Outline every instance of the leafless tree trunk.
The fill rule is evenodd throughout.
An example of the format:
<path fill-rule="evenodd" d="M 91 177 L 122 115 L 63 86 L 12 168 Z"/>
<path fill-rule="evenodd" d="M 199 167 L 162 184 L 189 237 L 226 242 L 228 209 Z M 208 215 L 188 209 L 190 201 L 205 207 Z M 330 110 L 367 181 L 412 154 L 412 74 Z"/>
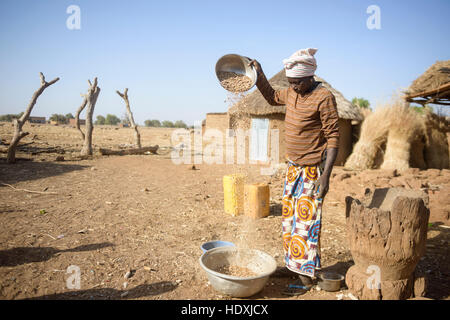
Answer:
<path fill-rule="evenodd" d="M 93 124 L 92 119 L 95 106 L 98 96 L 100 92 L 100 87 L 97 86 L 97 78 L 95 78 L 93 85 L 88 79 L 89 86 L 88 93 L 84 96 L 87 101 L 86 118 L 86 130 L 84 144 L 80 153 L 82 157 L 83 156 L 92 155 L 93 153 L 92 144 L 92 140 Z"/>
<path fill-rule="evenodd" d="M 80 123 L 79 118 L 80 114 L 83 110 L 87 104 L 87 96 L 82 94 L 81 96 L 83 97 L 83 101 L 81 105 L 78 109 L 75 116 L 76 122 L 76 128 L 79 130 L 83 141 L 85 140 L 85 135 L 81 129 L 80 127 Z"/>
<path fill-rule="evenodd" d="M 26 132 L 22 132 L 22 128 L 25 123 L 28 119 L 35 104 L 38 98 L 43 92 L 46 88 L 55 83 L 60 79 L 56 78 L 50 82 L 46 82 L 44 76 L 41 72 L 39 73 L 41 84 L 40 88 L 36 91 L 35 91 L 29 104 L 24 114 L 18 119 L 14 119 L 14 134 L 7 151 L 7 163 L 15 163 L 15 156 L 16 148 L 20 140 L 24 137 L 30 133 Z"/>
<path fill-rule="evenodd" d="M 119 90 L 116 91 L 118 95 L 124 99 L 126 107 L 127 114 L 132 128 L 135 130 L 135 139 L 137 148 L 141 148 L 140 134 L 137 126 L 134 121 L 133 115 L 131 111 L 128 96 L 128 88 L 126 88 L 123 94 L 118 91 Z"/>
<path fill-rule="evenodd" d="M 135 155 L 144 154 L 147 152 L 149 152 L 153 154 L 157 154 L 157 151 L 159 147 L 160 146 L 157 145 L 153 146 L 145 147 L 133 149 L 116 150 L 112 150 L 100 148 L 99 151 L 102 155 Z"/>

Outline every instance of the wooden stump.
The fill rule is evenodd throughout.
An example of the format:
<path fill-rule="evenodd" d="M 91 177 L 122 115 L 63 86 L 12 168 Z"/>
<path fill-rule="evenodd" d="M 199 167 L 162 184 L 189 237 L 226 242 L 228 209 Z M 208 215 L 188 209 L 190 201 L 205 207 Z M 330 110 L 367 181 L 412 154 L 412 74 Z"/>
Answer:
<path fill-rule="evenodd" d="M 348 271 L 346 277 L 346 283 L 349 289 L 360 299 L 407 299 L 413 296 L 415 279 L 414 272 L 416 266 L 425 251 L 429 213 L 427 195 L 421 191 L 409 190 L 401 188 L 385 188 L 366 193 L 366 197 L 362 202 L 351 197 L 346 197 L 346 210 L 347 234 L 351 252 L 355 263 Z M 420 292 L 425 290 L 416 290 Z"/>

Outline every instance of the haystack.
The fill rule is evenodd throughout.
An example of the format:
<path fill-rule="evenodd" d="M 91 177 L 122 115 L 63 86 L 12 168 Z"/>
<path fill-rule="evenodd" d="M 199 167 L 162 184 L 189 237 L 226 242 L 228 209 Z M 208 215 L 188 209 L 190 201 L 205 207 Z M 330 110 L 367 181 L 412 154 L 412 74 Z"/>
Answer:
<path fill-rule="evenodd" d="M 392 120 L 395 116 L 398 109 L 402 109 L 402 106 L 387 105 L 382 107 L 377 108 L 376 111 L 369 114 L 362 124 L 360 133 L 360 137 L 358 141 L 355 145 L 352 153 L 347 160 L 344 167 L 355 170 L 360 170 L 379 167 L 382 162 L 384 151 L 386 147 L 387 137 Z"/>
<path fill-rule="evenodd" d="M 355 170 L 373 169 L 377 168 L 404 170 L 414 166 L 423 169 L 430 168 L 449 168 L 449 148 L 446 136 L 450 126 L 444 117 L 440 117 L 427 109 L 424 114 L 419 114 L 398 98 L 387 105 L 378 108 L 364 120 L 361 129 L 361 135 L 344 167 Z"/>
<path fill-rule="evenodd" d="M 428 168 L 437 168 L 441 169 L 446 168 L 450 168 L 449 147 L 447 135 L 450 131 L 450 122 L 444 117 L 436 115 L 429 110 L 427 110 L 424 117 L 426 134 L 425 133 L 424 155 L 424 159 Z"/>
<path fill-rule="evenodd" d="M 387 135 L 386 148 L 384 153 L 383 162 L 381 165 L 381 169 L 395 169 L 402 171 L 410 168 L 412 144 L 416 141 L 421 141 L 421 139 L 424 135 L 424 122 L 421 116 L 407 105 L 403 104 L 396 104 L 391 107 L 394 116 L 389 120 L 390 124 Z"/>

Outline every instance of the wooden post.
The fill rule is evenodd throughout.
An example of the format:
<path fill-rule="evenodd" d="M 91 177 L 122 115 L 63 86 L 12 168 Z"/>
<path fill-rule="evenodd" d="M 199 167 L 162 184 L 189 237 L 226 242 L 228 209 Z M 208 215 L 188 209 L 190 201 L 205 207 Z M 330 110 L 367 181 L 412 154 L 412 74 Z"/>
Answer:
<path fill-rule="evenodd" d="M 417 264 L 425 251 L 429 215 L 428 202 L 428 196 L 421 191 L 411 190 L 400 188 L 375 189 L 377 190 L 368 193 L 362 202 L 351 197 L 346 197 L 346 210 L 347 234 L 351 253 L 355 263 L 348 271 L 346 275 L 346 283 L 351 292 L 361 299 L 384 299 L 388 300 L 407 299 L 414 295 L 414 272 Z"/>
<path fill-rule="evenodd" d="M 43 92 L 46 88 L 55 83 L 60 79 L 56 78 L 50 82 L 46 82 L 44 76 L 41 72 L 39 73 L 41 85 L 39 89 L 35 91 L 29 104 L 26 110 L 22 116 L 18 119 L 14 119 L 14 134 L 7 151 L 7 163 L 15 163 L 15 154 L 16 148 L 20 140 L 24 137 L 30 133 L 26 132 L 22 132 L 22 128 L 25 123 L 28 119 L 34 106 L 36 103 L 38 98 Z"/>

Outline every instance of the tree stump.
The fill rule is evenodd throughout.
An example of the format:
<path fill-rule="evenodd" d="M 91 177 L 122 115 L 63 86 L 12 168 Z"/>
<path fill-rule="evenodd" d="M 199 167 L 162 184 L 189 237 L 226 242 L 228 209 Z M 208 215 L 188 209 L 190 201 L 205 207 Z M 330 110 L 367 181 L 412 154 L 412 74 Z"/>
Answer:
<path fill-rule="evenodd" d="M 425 251 L 429 216 L 428 197 L 425 192 L 400 188 L 385 188 L 383 189 L 367 190 L 365 199 L 360 201 L 351 197 L 346 197 L 346 219 L 349 245 L 355 264 L 348 270 L 345 281 L 350 291 L 360 299 L 393 300 L 410 298 L 415 294 L 424 294 L 424 288 L 414 289 L 415 281 L 418 286 L 423 286 L 424 279 L 415 279 L 414 271 L 417 264 Z"/>

